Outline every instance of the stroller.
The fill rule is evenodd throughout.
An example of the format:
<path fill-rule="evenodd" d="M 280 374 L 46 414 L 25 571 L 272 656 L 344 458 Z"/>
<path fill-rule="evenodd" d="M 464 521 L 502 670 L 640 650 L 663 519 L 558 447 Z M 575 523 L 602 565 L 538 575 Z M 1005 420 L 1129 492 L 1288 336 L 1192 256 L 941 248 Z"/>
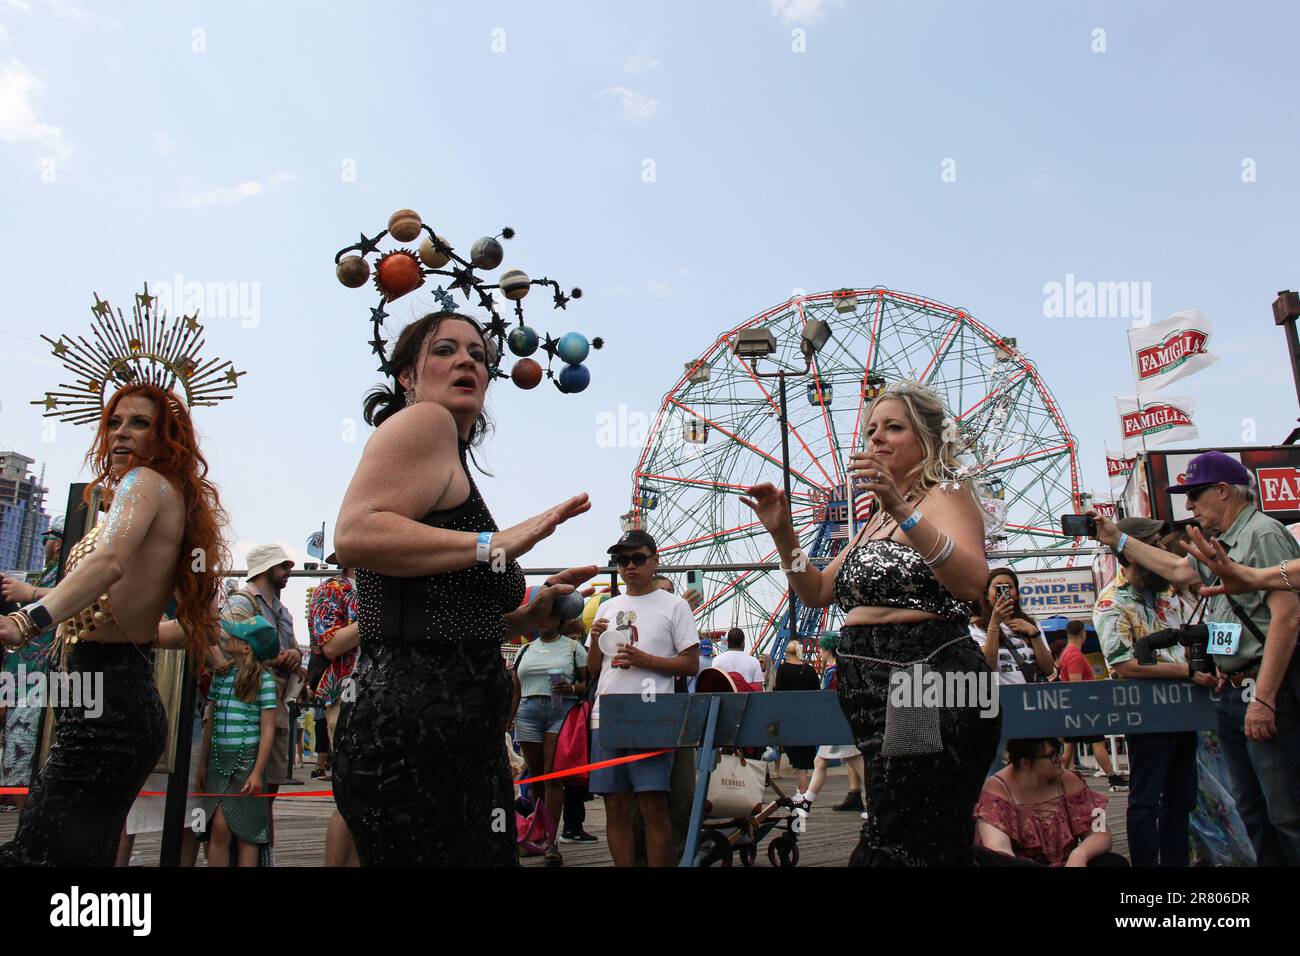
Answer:
<path fill-rule="evenodd" d="M 799 857 L 798 836 L 803 826 L 803 816 L 796 812 L 793 802 L 770 778 L 766 763 L 761 760 L 761 748 L 723 748 L 721 753 L 741 755 L 746 762 L 759 761 L 764 767 L 764 784 L 776 792 L 776 800 L 756 804 L 748 814 L 738 817 L 713 816 L 713 804 L 706 799 L 703 807 L 706 821 L 702 823 L 699 844 L 696 853 L 696 865 L 702 867 L 716 865 L 730 867 L 738 853 L 742 866 L 755 865 L 760 843 L 773 831 L 784 830 L 767 845 L 767 855 L 770 866 L 783 868 L 797 866 Z M 695 689 L 698 693 L 749 692 L 759 689 L 748 684 L 741 675 L 709 667 L 699 674 Z"/>

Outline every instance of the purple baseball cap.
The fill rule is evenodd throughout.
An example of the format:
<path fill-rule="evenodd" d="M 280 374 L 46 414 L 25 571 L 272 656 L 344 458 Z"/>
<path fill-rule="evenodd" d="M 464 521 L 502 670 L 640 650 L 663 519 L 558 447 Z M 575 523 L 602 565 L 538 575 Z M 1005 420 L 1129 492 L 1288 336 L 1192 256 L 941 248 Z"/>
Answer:
<path fill-rule="evenodd" d="M 1192 458 L 1180 484 L 1171 484 L 1168 490 L 1172 493 L 1184 493 L 1219 483 L 1238 485 L 1250 485 L 1249 471 L 1239 461 L 1220 451 L 1209 451 Z"/>

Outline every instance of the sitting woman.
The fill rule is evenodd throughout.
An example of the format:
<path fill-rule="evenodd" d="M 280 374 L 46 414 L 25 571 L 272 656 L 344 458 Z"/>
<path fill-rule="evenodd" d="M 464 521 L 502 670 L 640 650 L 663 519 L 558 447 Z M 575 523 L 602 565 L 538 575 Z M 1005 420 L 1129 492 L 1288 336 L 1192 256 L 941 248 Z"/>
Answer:
<path fill-rule="evenodd" d="M 1061 745 L 1057 739 L 1009 740 L 1007 748 L 1008 766 L 987 780 L 975 809 L 978 844 L 985 849 L 979 861 L 985 865 L 1096 866 L 1129 866 L 1125 858 L 1111 851 L 1112 839 L 1106 828 L 1105 810 L 1109 798 L 1088 788 L 1079 776 L 1061 767 Z"/>

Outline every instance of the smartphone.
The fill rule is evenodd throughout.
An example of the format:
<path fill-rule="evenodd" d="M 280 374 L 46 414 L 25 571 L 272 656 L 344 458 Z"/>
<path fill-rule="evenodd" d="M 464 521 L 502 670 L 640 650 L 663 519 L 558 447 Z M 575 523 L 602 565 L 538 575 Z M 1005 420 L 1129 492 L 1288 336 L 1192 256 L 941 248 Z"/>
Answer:
<path fill-rule="evenodd" d="M 1061 526 L 1063 535 L 1067 537 L 1095 537 L 1097 533 L 1097 525 L 1094 517 L 1080 514 L 1067 514 L 1061 516 Z"/>
<path fill-rule="evenodd" d="M 693 588 L 697 586 L 698 572 L 693 570 L 687 572 L 686 580 L 688 588 Z"/>
<path fill-rule="evenodd" d="M 1011 585 L 1007 584 L 1000 584 L 995 586 L 995 593 L 996 597 L 999 601 L 1009 596 L 1011 589 Z"/>

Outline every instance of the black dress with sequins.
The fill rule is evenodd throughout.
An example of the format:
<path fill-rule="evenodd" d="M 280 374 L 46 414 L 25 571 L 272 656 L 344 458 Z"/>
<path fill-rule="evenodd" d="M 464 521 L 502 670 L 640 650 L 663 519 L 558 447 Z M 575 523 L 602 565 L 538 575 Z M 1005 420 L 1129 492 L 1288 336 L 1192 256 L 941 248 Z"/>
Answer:
<path fill-rule="evenodd" d="M 481 565 L 423 577 L 401 578 L 358 569 L 360 651 L 355 678 L 355 701 L 344 702 L 335 742 L 333 782 L 337 805 L 350 830 L 362 865 L 488 866 L 517 864 L 513 787 L 504 743 L 512 686 L 499 649 L 507 634 L 503 615 L 520 607 L 526 589 L 522 569 L 512 560 L 503 570 Z M 420 523 L 449 530 L 477 532 L 498 530 L 467 468 L 471 494 L 460 507 L 428 513 Z M 460 444 L 462 468 L 468 446 Z"/>
<path fill-rule="evenodd" d="M 929 657 L 929 666 L 937 673 L 975 673 L 978 681 L 995 680 L 982 653 L 969 634 L 970 606 L 956 598 L 939 583 L 914 548 L 888 538 L 857 544 L 845 558 L 835 582 L 835 599 L 845 613 L 858 606 L 892 607 L 927 611 L 943 617 L 915 623 L 842 627 L 840 634 L 837 687 L 840 704 L 863 756 L 868 816 L 849 864 L 859 866 L 948 866 L 973 864 L 974 823 L 973 810 L 1001 737 L 1001 716 L 982 716 L 979 705 L 943 707 L 939 718 L 943 749 L 938 753 L 896 757 L 881 756 L 891 665 L 867 662 L 860 658 L 909 663 Z"/>
<path fill-rule="evenodd" d="M 84 707 L 65 707 L 58 709 L 53 744 L 23 808 L 13 840 L 0 848 L 0 865 L 79 867 L 112 867 L 115 863 L 120 836 L 132 804 L 164 751 L 167 731 L 167 718 L 154 682 L 152 663 L 138 645 L 83 640 L 71 646 L 63 669 L 71 687 L 74 681 L 100 695 L 99 701 L 90 701 L 83 692 Z"/>

